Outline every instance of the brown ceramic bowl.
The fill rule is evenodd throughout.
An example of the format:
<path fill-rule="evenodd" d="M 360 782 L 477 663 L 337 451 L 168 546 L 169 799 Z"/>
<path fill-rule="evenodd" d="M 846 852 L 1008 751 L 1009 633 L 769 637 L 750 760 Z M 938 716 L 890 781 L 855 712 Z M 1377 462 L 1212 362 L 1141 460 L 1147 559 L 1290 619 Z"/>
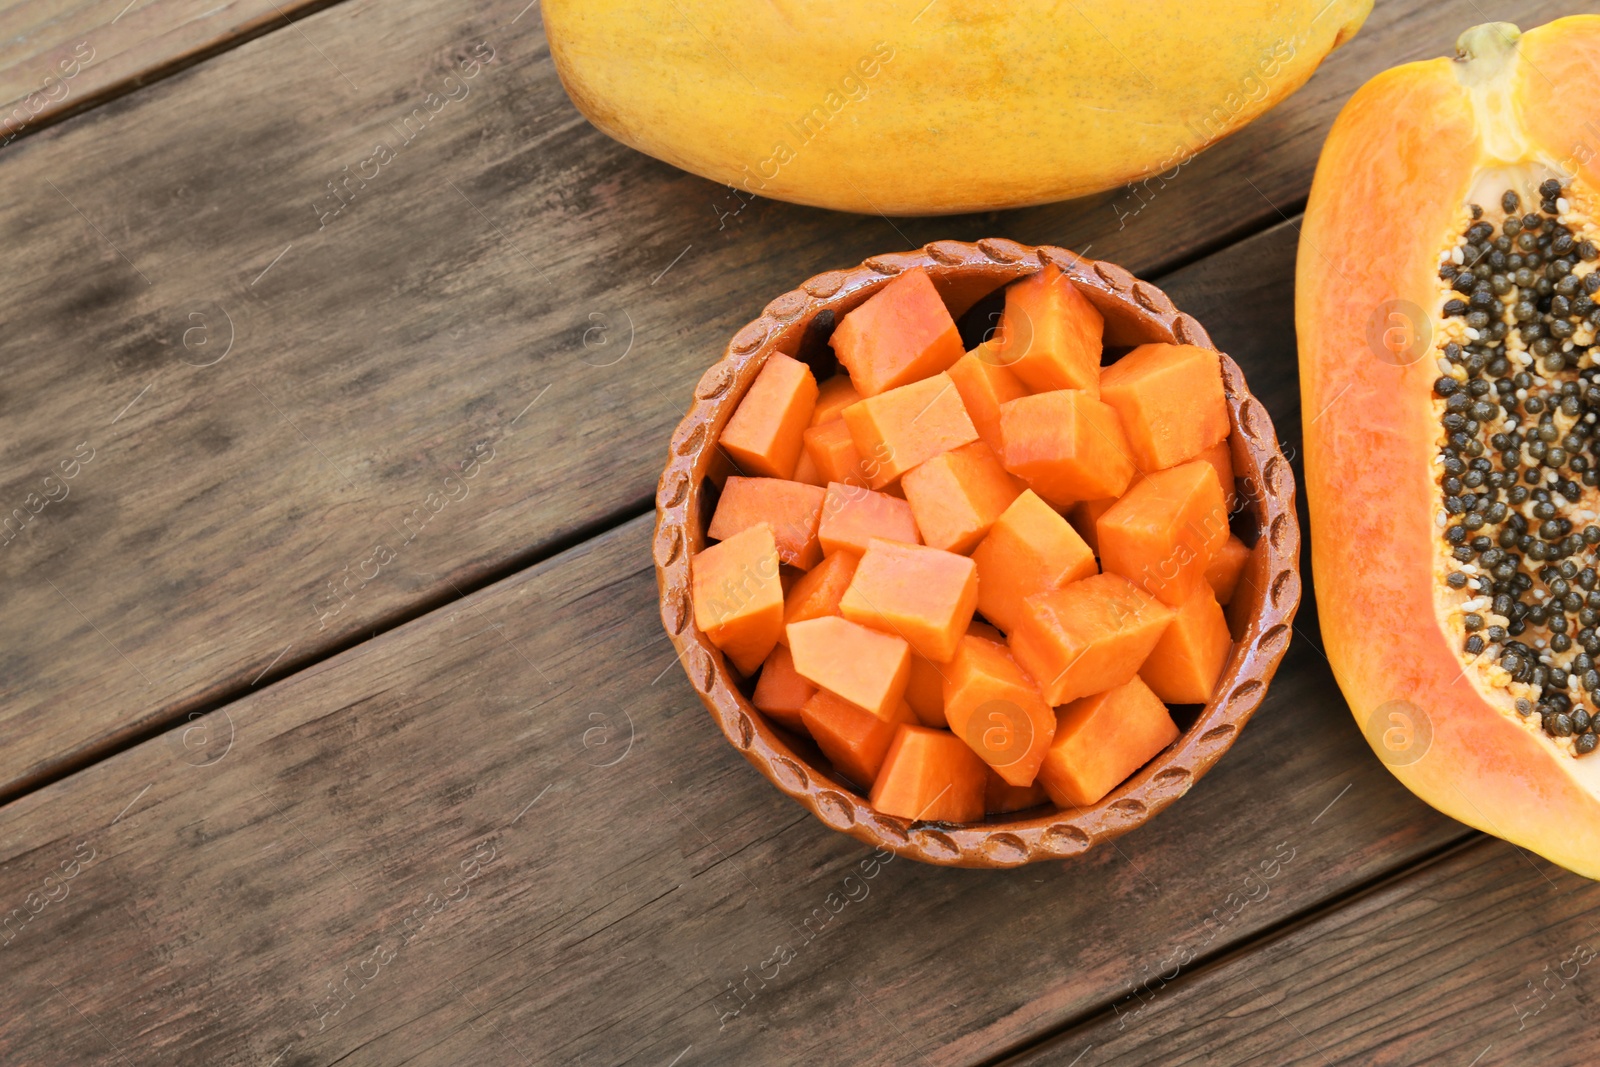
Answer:
<path fill-rule="evenodd" d="M 1003 285 L 1054 263 L 1103 314 L 1108 352 L 1147 342 L 1187 343 L 1215 349 L 1204 329 L 1156 288 L 1112 264 L 1084 259 L 1064 249 L 989 239 L 973 244 L 942 240 L 915 251 L 873 257 L 857 268 L 823 273 L 769 303 L 760 317 L 741 329 L 694 389 L 694 403 L 672 437 L 669 458 L 658 487 L 658 518 L 653 542 L 662 618 L 691 683 L 729 741 L 774 784 L 831 828 L 913 859 L 946 866 L 1003 867 L 1073 856 L 1138 826 L 1188 791 L 1231 744 L 1260 703 L 1289 641 L 1301 591 L 1293 477 L 1265 408 L 1251 396 L 1237 364 L 1221 356 L 1232 426 L 1231 449 L 1241 505 L 1232 525 L 1254 550 L 1229 615 L 1249 610 L 1213 700 L 1203 708 L 1174 709 L 1181 735 L 1157 757 L 1095 805 L 1074 811 L 1045 806 L 965 824 L 916 822 L 877 813 L 863 796 L 833 772 L 812 742 L 775 725 L 749 703 L 750 683 L 741 683 L 692 620 L 690 558 L 703 547 L 717 488 L 728 468 L 714 442 L 769 354 L 780 351 L 810 363 L 821 381 L 834 365 L 826 340 L 836 322 L 900 271 L 925 267 L 965 334 L 973 331 L 977 318 L 990 318 Z"/>

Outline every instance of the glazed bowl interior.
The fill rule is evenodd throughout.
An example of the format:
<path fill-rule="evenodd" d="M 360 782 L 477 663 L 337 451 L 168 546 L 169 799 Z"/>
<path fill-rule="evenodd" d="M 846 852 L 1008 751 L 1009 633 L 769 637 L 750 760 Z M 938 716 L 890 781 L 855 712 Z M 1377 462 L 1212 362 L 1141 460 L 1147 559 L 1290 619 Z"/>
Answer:
<path fill-rule="evenodd" d="M 960 328 L 966 349 L 977 345 L 997 324 L 1004 285 L 1054 263 L 1104 316 L 1107 363 L 1139 344 L 1162 341 L 1214 348 L 1205 330 L 1154 286 L 1111 264 L 1087 260 L 1062 249 L 991 240 L 976 243 L 938 242 L 913 252 L 874 257 L 855 269 L 821 274 L 768 304 L 762 316 L 736 333 L 723 360 L 708 370 L 696 387 L 693 406 L 675 434 L 658 490 L 658 519 L 654 543 L 663 621 L 691 683 L 731 743 L 779 788 L 833 829 L 920 861 L 954 866 L 1001 867 L 1075 855 L 1137 826 L 1186 792 L 1229 746 L 1260 702 L 1287 645 L 1300 592 L 1293 478 L 1264 407 L 1249 394 L 1241 370 L 1224 354 L 1222 368 L 1232 428 L 1230 439 L 1238 501 L 1229 525 L 1253 549 L 1229 616 L 1237 619 L 1236 639 L 1211 703 L 1171 708 L 1181 735 L 1149 763 L 1093 806 L 1068 810 L 1048 805 L 968 823 L 915 822 L 875 812 L 859 789 L 834 773 L 813 742 L 776 724 L 749 703 L 754 679 L 741 679 L 695 625 L 690 600 L 690 559 L 707 544 L 706 532 L 722 482 L 734 470 L 715 440 L 768 355 L 779 351 L 807 363 L 820 382 L 839 370 L 827 341 L 840 318 L 903 270 L 926 268 Z"/>

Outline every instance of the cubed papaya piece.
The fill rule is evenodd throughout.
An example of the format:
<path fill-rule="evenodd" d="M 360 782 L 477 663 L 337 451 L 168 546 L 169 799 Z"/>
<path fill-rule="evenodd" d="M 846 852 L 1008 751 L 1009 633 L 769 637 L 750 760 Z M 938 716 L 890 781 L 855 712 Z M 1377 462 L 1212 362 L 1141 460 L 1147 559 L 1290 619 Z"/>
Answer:
<path fill-rule="evenodd" d="M 695 554 L 691 562 L 692 594 L 696 625 L 731 661 L 739 672 L 747 676 L 753 674 L 775 647 L 783 622 L 783 594 L 777 548 L 772 529 L 763 522 Z"/>
<path fill-rule="evenodd" d="M 813 375 L 806 365 L 782 353 L 773 353 L 768 358 L 721 433 L 719 439 L 721 446 L 744 474 L 789 479 L 793 476 L 801 447 L 803 430 L 809 425 L 818 391 Z"/>
<path fill-rule="evenodd" d="M 1019 398 L 1001 405 L 1002 461 L 1008 470 L 1024 479 L 1046 502 L 1061 510 L 1079 501 L 1121 496 L 1137 473 L 1115 411 L 1083 390 L 1058 390 Z"/>
<path fill-rule="evenodd" d="M 1250 549 L 1237 537 L 1231 534 L 1215 554 L 1205 571 L 1205 578 L 1219 603 L 1225 605 L 1229 604 L 1239 583 L 1240 577 L 1250 556 Z"/>
<path fill-rule="evenodd" d="M 1019 624 L 1027 597 L 1089 577 L 1098 571 L 1093 553 L 1075 528 L 1031 490 L 1021 493 L 1001 515 L 971 554 L 979 574 L 978 612 L 1009 633 Z"/>
<path fill-rule="evenodd" d="M 1228 657 L 1232 642 L 1224 612 L 1209 586 L 1201 586 L 1181 606 L 1141 667 L 1138 675 L 1162 701 L 1177 704 L 1204 704 L 1211 699 Z"/>
<path fill-rule="evenodd" d="M 838 616 L 824 616 L 787 625 L 788 644 L 796 671 L 809 682 L 881 717 L 889 718 L 902 701 L 909 676 L 910 650 L 908 643 L 898 636 L 884 634 Z"/>
<path fill-rule="evenodd" d="M 844 409 L 841 415 L 860 454 L 869 485 L 877 489 L 895 480 L 919 464 L 943 452 L 977 441 L 977 432 L 949 375 L 943 373 L 866 398 Z"/>
<path fill-rule="evenodd" d="M 896 732 L 869 795 L 872 806 L 881 813 L 915 821 L 972 822 L 983 818 L 986 787 L 986 765 L 958 738 L 948 732 L 915 725 L 901 725 Z"/>
<path fill-rule="evenodd" d="M 843 409 L 862 398 L 847 374 L 836 374 L 819 385 L 819 391 L 810 423 L 813 427 L 838 420 Z"/>
<path fill-rule="evenodd" d="M 957 327 L 924 268 L 918 268 L 902 273 L 841 319 L 829 342 L 859 393 L 866 398 L 943 372 L 964 354 Z"/>
<path fill-rule="evenodd" d="M 868 544 L 874 538 L 915 544 L 921 541 L 910 505 L 904 500 L 857 485 L 831 482 L 826 491 L 819 527 L 819 540 L 826 555 L 846 550 L 858 555 L 865 552 Z"/>
<path fill-rule="evenodd" d="M 1099 574 L 1028 598 L 1018 627 L 1008 635 L 1008 643 L 1017 660 L 1039 686 L 1044 698 L 1054 706 L 1120 685 L 1136 674 L 1168 624 L 1175 610 L 1148 595 L 1117 574 Z"/>
<path fill-rule="evenodd" d="M 1012 785 L 990 769 L 986 781 L 985 808 L 986 814 L 1005 814 L 1024 810 L 1048 803 L 1049 797 L 1041 784 L 1035 783 L 1021 787 Z"/>
<path fill-rule="evenodd" d="M 970 558 L 933 548 L 875 539 L 871 540 L 838 607 L 845 619 L 905 638 L 915 653 L 940 664 L 949 660 L 972 619 L 977 600 L 978 582 L 976 567 Z"/>
<path fill-rule="evenodd" d="M 999 359 L 1024 385 L 1037 392 L 1057 390 L 1082 390 L 1098 396 L 1104 322 L 1102 315 L 1057 267 L 1048 264 L 1042 271 L 1010 285 L 1005 292 L 1005 306 L 1000 333 Z"/>
<path fill-rule="evenodd" d="M 850 551 L 838 551 L 830 554 L 811 570 L 803 574 L 785 594 L 784 631 L 779 638 L 779 645 L 787 646 L 787 624 L 838 614 L 838 604 L 853 577 L 860 555 Z"/>
<path fill-rule="evenodd" d="M 865 789 L 870 789 L 878 775 L 896 732 L 902 724 L 916 721 L 904 701 L 898 703 L 887 718 L 876 715 L 824 689 L 819 689 L 803 707 L 801 713 L 803 725 L 836 770 L 842 775 Z"/>
<path fill-rule="evenodd" d="M 807 449 L 803 447 L 797 460 L 792 481 L 824 488 L 831 479 L 823 475 Z"/>
<path fill-rule="evenodd" d="M 1142 590 L 1172 606 L 1178 606 L 1205 584 L 1205 569 L 1229 536 L 1228 515 L 1213 466 L 1202 460 L 1194 461 L 1147 475 L 1098 519 L 1097 528 L 1102 570 L 1127 578 Z"/>
<path fill-rule="evenodd" d="M 1230 441 L 1225 438 L 1200 453 L 1199 458 L 1209 463 L 1215 470 L 1224 495 L 1225 505 L 1230 513 L 1233 511 L 1237 497 Z"/>
<path fill-rule="evenodd" d="M 938 728 L 946 728 L 948 724 L 944 709 L 945 665 L 933 662 L 913 652 L 909 679 L 905 699 L 923 725 Z M 1005 642 L 1004 634 L 981 620 L 974 619 L 967 627 L 967 636 L 984 640 L 1003 647 Z"/>
<path fill-rule="evenodd" d="M 1119 686 L 1078 700 L 1059 709 L 1055 737 L 1040 769 L 1039 780 L 1054 803 L 1064 808 L 1081 808 L 1098 802 L 1175 740 L 1180 734 L 1163 702 L 1136 676 Z"/>
<path fill-rule="evenodd" d="M 1055 731 L 1056 716 L 1037 688 L 1005 647 L 977 637 L 964 636 L 949 664 L 945 665 L 944 710 L 952 733 L 963 740 L 988 765 L 1013 785 L 1031 785 Z"/>
<path fill-rule="evenodd" d="M 901 481 L 924 544 L 953 552 L 970 553 L 998 518 L 1027 487 L 1005 470 L 987 444 L 977 441 L 934 457 L 907 472 Z"/>
<path fill-rule="evenodd" d="M 1098 539 L 1097 524 L 1100 517 L 1114 504 L 1118 498 L 1104 498 L 1099 500 L 1081 501 L 1072 505 L 1066 512 L 1067 519 L 1091 550 L 1098 554 Z M 1129 488 L 1136 484 L 1141 476 L 1136 474 Z"/>
<path fill-rule="evenodd" d="M 998 455 L 1001 449 L 1000 422 L 1000 408 L 1002 404 L 1027 395 L 1027 390 L 1016 376 L 999 361 L 998 342 L 992 340 L 984 342 L 956 362 L 948 372 L 981 439 Z"/>
<path fill-rule="evenodd" d="M 1225 606 L 1225 613 L 1231 633 L 1235 640 L 1242 640 L 1253 619 L 1256 609 L 1266 595 L 1266 585 L 1268 578 L 1266 567 L 1267 561 L 1265 543 L 1259 541 L 1255 547 L 1247 549 L 1231 596 Z"/>
<path fill-rule="evenodd" d="M 707 532 L 710 539 L 725 540 L 757 524 L 767 523 L 773 531 L 781 562 L 805 570 L 815 566 L 823 555 L 817 533 L 825 493 L 821 487 L 775 478 L 753 478 L 734 476 L 727 478 Z"/>
<path fill-rule="evenodd" d="M 837 418 L 829 422 L 810 427 L 803 432 L 803 455 L 811 460 L 826 481 L 865 486 L 869 480 L 862 460 L 848 429 L 842 419 Z"/>
<path fill-rule="evenodd" d="M 817 692 L 816 687 L 800 676 L 794 667 L 792 658 L 786 646 L 778 645 L 769 655 L 763 665 L 751 699 L 753 705 L 786 728 L 799 732 L 806 732 L 801 717 L 802 706 Z"/>
<path fill-rule="evenodd" d="M 1144 471 L 1159 470 L 1195 459 L 1208 448 L 1228 436 L 1230 425 L 1218 352 L 1191 345 L 1155 343 L 1138 346 L 1101 372 L 1100 398 L 1117 411 L 1137 465 Z"/>

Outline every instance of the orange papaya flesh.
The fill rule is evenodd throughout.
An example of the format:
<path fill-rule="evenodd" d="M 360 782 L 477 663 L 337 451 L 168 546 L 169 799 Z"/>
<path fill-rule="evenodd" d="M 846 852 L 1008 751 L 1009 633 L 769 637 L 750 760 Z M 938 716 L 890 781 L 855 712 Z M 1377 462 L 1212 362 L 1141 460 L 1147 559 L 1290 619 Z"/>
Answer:
<path fill-rule="evenodd" d="M 1174 609 L 1146 594 L 1116 574 L 1099 574 L 1028 598 L 1018 627 L 1008 635 L 1008 643 L 1017 660 L 1038 685 L 1044 698 L 1053 706 L 1122 685 L 1136 674 L 1174 615 Z"/>
<path fill-rule="evenodd" d="M 1139 670 L 1139 676 L 1162 701 L 1178 704 L 1204 704 L 1212 698 L 1232 646 L 1232 641 L 1225 615 L 1210 588 L 1206 586 L 1195 591 L 1180 607 Z"/>
<path fill-rule="evenodd" d="M 958 738 L 948 732 L 914 725 L 901 725 L 896 732 L 871 790 L 870 801 L 875 809 L 886 814 L 919 821 L 970 822 L 983 818 L 986 789 L 986 765 Z"/>
<path fill-rule="evenodd" d="M 999 334 L 998 361 L 1035 392 L 1058 390 L 1084 390 L 1094 397 L 1099 391 L 1104 320 L 1099 312 L 1055 265 L 1047 265 L 1039 272 L 1010 285 L 1005 292 L 1005 309 Z"/>
<path fill-rule="evenodd" d="M 1196 346 L 1155 343 L 1138 346 L 1101 373 L 1100 398 L 1116 411 L 1137 467 L 1145 471 L 1153 471 L 1185 463 L 1228 437 L 1230 426 L 1218 352 Z"/>
<path fill-rule="evenodd" d="M 1205 577 L 1217 601 L 1225 607 L 1232 599 L 1251 551 L 1237 536 L 1231 535 L 1218 550 L 1206 568 Z"/>
<path fill-rule="evenodd" d="M 910 650 L 906 640 L 867 628 L 839 616 L 824 616 L 787 625 L 788 644 L 796 671 L 809 682 L 882 718 L 890 718 L 902 701 L 909 675 Z"/>
<path fill-rule="evenodd" d="M 814 377 L 807 365 L 781 353 L 773 353 L 764 364 L 722 431 L 719 440 L 722 448 L 744 474 L 786 479 L 792 478 L 802 444 L 802 434 L 809 424 L 818 392 Z"/>
<path fill-rule="evenodd" d="M 1032 785 L 1055 731 L 1056 719 L 1054 711 L 1005 646 L 970 635 L 962 639 L 944 674 L 944 709 L 951 732 L 966 743 L 993 770 L 1013 786 Z"/>
<path fill-rule="evenodd" d="M 1137 485 L 1102 514 L 1096 524 L 1102 570 L 1123 576 L 1146 592 L 1170 605 L 1179 606 L 1205 584 L 1205 569 L 1229 536 L 1228 514 L 1214 468 L 1204 460 L 1196 460 L 1143 476 Z"/>
<path fill-rule="evenodd" d="M 840 419 L 843 408 L 862 398 L 847 374 L 836 374 L 820 384 L 810 423 L 811 427 L 821 425 Z"/>
<path fill-rule="evenodd" d="M 912 543 L 921 543 L 912 510 L 907 502 L 888 494 L 845 483 L 831 482 L 826 490 L 818 531 L 819 542 L 825 554 L 847 551 L 860 555 L 874 538 Z"/>
<path fill-rule="evenodd" d="M 1237 494 L 1230 441 L 1225 437 L 1209 448 L 1201 452 L 1197 458 L 1203 459 L 1213 467 L 1224 495 L 1225 506 L 1230 514 L 1235 510 Z"/>
<path fill-rule="evenodd" d="M 839 605 L 840 614 L 852 621 L 905 639 L 917 655 L 939 663 L 948 662 L 971 621 L 976 606 L 978 581 L 976 567 L 970 558 L 933 548 L 875 539 L 868 546 Z"/>
<path fill-rule="evenodd" d="M 784 622 L 785 628 L 778 639 L 780 645 L 787 645 L 787 624 L 825 616 L 838 614 L 838 604 L 853 577 L 859 558 L 858 554 L 846 550 L 829 554 L 816 567 L 802 575 L 785 594 Z"/>
<path fill-rule="evenodd" d="M 1025 487 L 1020 481 L 1006 471 L 989 447 L 980 440 L 930 458 L 902 476 L 902 485 L 924 543 L 932 547 L 958 553 L 969 553 Z"/>
<path fill-rule="evenodd" d="M 798 732 L 806 732 L 800 712 L 805 704 L 817 691 L 816 687 L 804 679 L 795 671 L 792 658 L 784 645 L 778 645 L 764 662 L 750 701 L 754 706 L 785 727 Z"/>
<path fill-rule="evenodd" d="M 1098 573 L 1093 552 L 1072 526 L 1030 489 L 1020 494 L 998 518 L 971 554 L 979 573 L 978 612 L 1007 632 L 1014 630 L 1022 617 L 1025 598 Z"/>
<path fill-rule="evenodd" d="M 1593 405 L 1580 385 L 1576 415 L 1561 413 L 1562 391 L 1594 363 L 1593 324 L 1575 298 L 1591 294 L 1600 182 L 1600 17 L 1578 15 L 1522 33 L 1503 23 L 1463 33 L 1456 58 L 1409 64 L 1378 75 L 1351 98 L 1333 126 L 1319 162 L 1302 229 L 1296 289 L 1306 488 L 1322 644 L 1354 716 L 1378 757 L 1407 788 L 1441 812 L 1591 878 L 1600 877 L 1600 779 L 1595 694 L 1571 683 L 1576 657 L 1600 654 L 1596 631 L 1573 616 L 1550 585 L 1559 579 L 1586 597 L 1585 588 L 1560 575 L 1564 563 L 1580 574 L 1595 565 L 1595 548 L 1583 535 L 1599 511 L 1587 446 L 1567 450 L 1568 424 L 1583 425 Z M 1520 256 L 1526 234 L 1542 257 L 1533 276 L 1556 287 L 1548 303 L 1492 258 L 1503 236 Z M 1484 264 L 1490 267 L 1490 297 L 1472 304 Z M 1549 501 L 1512 500 L 1513 490 L 1548 492 Z M 1257 581 L 1248 567 L 1229 611 Z M 1538 440 L 1553 404 L 1556 440 Z M 1545 502 L 1549 518 L 1523 513 Z M 1570 460 L 1581 452 L 1588 470 L 1574 470 Z"/>
<path fill-rule="evenodd" d="M 947 667 L 913 653 L 905 699 L 923 725 L 938 728 L 948 728 L 944 708 L 944 689 Z M 966 636 L 981 639 L 1003 647 L 1005 636 L 992 626 L 975 619 L 967 627 Z"/>
<path fill-rule="evenodd" d="M 1079 501 L 1121 496 L 1135 476 L 1136 468 L 1115 410 L 1083 390 L 1069 389 L 1035 394 L 1001 404 L 1001 455 L 1005 468 L 1023 479 L 1038 495 L 1053 506 L 1063 509 Z"/>
<path fill-rule="evenodd" d="M 1065 809 L 1093 805 L 1168 746 L 1180 734 L 1163 702 L 1136 676 L 1118 687 L 1077 700 L 1059 709 L 1055 736 L 1040 768 L 1039 781 L 1054 802 Z"/>
<path fill-rule="evenodd" d="M 842 416 L 861 459 L 869 485 L 876 490 L 895 480 L 925 460 L 978 439 L 977 432 L 949 375 L 941 373 L 866 398 L 843 409 Z"/>
<path fill-rule="evenodd" d="M 1001 448 L 1000 425 L 1000 408 L 1002 404 L 1026 395 L 1028 391 L 1012 371 L 1001 363 L 996 340 L 988 340 L 965 355 L 949 368 L 948 372 L 980 437 L 998 456 Z"/>
<path fill-rule="evenodd" d="M 828 477 L 823 474 L 808 450 L 804 445 L 803 437 L 803 447 L 797 459 L 792 480 L 801 483 L 825 488 L 829 481 L 836 480 Z"/>
<path fill-rule="evenodd" d="M 871 397 L 944 371 L 965 353 L 953 319 L 923 267 L 902 273 L 842 318 L 829 341 L 860 396 Z"/>
<path fill-rule="evenodd" d="M 725 654 L 739 672 L 747 676 L 753 674 L 776 645 L 783 623 L 783 596 L 777 547 L 771 528 L 763 523 L 749 528 L 695 554 L 691 561 L 692 599 L 697 627 Z"/>
<path fill-rule="evenodd" d="M 803 726 L 839 773 L 865 789 L 870 789 L 878 775 L 890 746 L 900 725 L 916 721 L 903 701 L 898 703 L 887 717 L 880 716 L 820 688 L 801 708 Z"/>
<path fill-rule="evenodd" d="M 1043 786 L 1036 782 L 1026 786 L 1013 786 L 990 768 L 986 781 L 985 800 L 985 810 L 987 814 L 1009 814 L 1049 803 L 1049 797 Z"/>
<path fill-rule="evenodd" d="M 821 560 L 822 552 L 817 533 L 824 497 L 823 488 L 798 482 L 772 478 L 752 478 L 732 476 L 725 483 L 707 532 L 711 539 L 724 540 L 754 525 L 765 523 L 771 527 L 781 562 L 807 571 Z"/>

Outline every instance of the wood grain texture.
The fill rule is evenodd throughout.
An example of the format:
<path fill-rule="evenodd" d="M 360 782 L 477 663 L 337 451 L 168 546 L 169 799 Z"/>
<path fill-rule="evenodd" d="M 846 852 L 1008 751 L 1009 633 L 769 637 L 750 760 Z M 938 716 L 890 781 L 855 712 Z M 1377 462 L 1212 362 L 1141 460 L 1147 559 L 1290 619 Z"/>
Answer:
<path fill-rule="evenodd" d="M 34 1063 L 109 1061 L 305 1065 L 334 1063 L 666 1063 L 689 1046 L 693 1064 L 978 1062 L 1125 993 L 1182 940 L 1207 955 L 1462 833 L 1412 800 L 1369 755 L 1309 642 L 1296 643 L 1265 704 L 1231 752 L 1188 796 L 1138 831 L 1078 859 L 1006 871 L 956 871 L 882 858 L 806 815 L 740 759 L 692 694 L 657 619 L 647 516 L 190 724 L 9 804 L 0 822 L 0 922 L 16 932 L 0 951 L 14 1010 L 0 1020 L 0 1061 Z M 70 882 L 52 873 L 83 859 Z"/>
<path fill-rule="evenodd" d="M 445 7 L 414 2 L 341 4 L 12 145 L 3 158 L 9 194 L 0 214 L 14 284 L 0 298 L 0 358 L 12 370 L 0 392 L 0 518 L 21 529 L 0 548 L 8 610 L 0 619 L 0 728 L 13 740 L 0 755 L 0 797 L 13 794 L 317 659 L 647 506 L 666 439 L 696 378 L 764 301 L 811 273 L 936 238 L 998 236 L 1067 245 L 1150 274 L 1266 223 L 1304 193 L 1321 134 L 1346 91 L 1396 58 L 1442 50 L 1459 23 L 1512 13 L 1514 5 L 1442 4 L 1425 16 L 1388 7 L 1282 109 L 1186 166 L 1136 213 L 1117 196 L 1000 215 L 892 222 L 741 199 L 613 144 L 576 116 L 549 65 L 535 8 L 497 0 Z"/>
<path fill-rule="evenodd" d="M 234 0 L 218 3 L 207 0 L 8 0 L 0 5 L 0 24 L 6 32 L 0 39 L 0 148 L 78 111 L 91 107 L 217 52 L 274 29 L 289 28 L 294 20 L 332 0 Z"/>
<path fill-rule="evenodd" d="M 331 1063 L 642 1063 L 758 1063 L 969 1064 L 1008 1053 L 1125 995 L 1183 944 L 1200 966 L 1260 931 L 1467 835 L 1411 798 L 1369 754 L 1315 646 L 1310 602 L 1268 698 L 1226 757 L 1189 795 L 1140 830 L 1076 859 L 1007 871 L 955 871 L 881 858 L 812 819 L 745 764 L 695 698 L 658 618 L 648 515 L 0 809 L 0 958 L 18 1009 L 0 1020 L 0 1061 L 126 1060 L 300 1066 Z M 1295 233 L 1285 225 L 1165 280 L 1178 305 L 1269 326 L 1283 313 Z M 1298 421 L 1288 331 L 1218 336 L 1233 352 L 1277 421 Z"/>
<path fill-rule="evenodd" d="M 1537 1063 L 1575 1065 L 1600 1061 L 1600 1023 L 1592 993 L 1600 954 L 1600 887 L 1504 842 L 1475 835 L 1470 844 L 1415 873 L 1391 882 L 1306 925 L 1167 987 L 1153 981 L 1151 993 L 1012 1062 L 1018 1067 L 1226 1064 L 1242 1067 L 1340 1064 L 1401 1065 L 1435 1063 L 1482 1067 Z"/>

